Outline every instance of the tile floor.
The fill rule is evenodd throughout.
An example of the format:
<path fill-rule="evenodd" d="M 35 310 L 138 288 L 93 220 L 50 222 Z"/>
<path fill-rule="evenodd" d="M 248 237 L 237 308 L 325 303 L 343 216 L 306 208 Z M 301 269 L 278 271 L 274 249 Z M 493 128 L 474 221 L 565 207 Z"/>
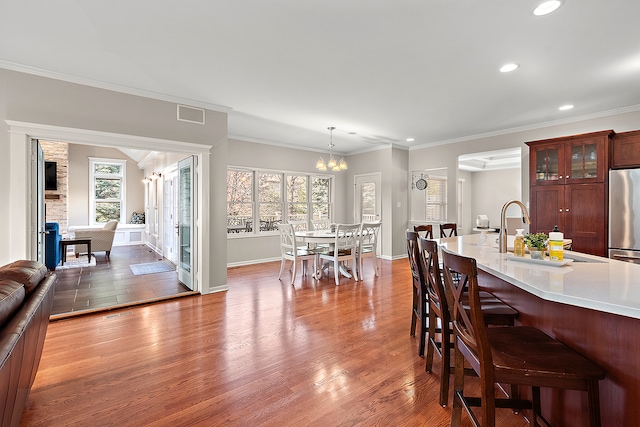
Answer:
<path fill-rule="evenodd" d="M 188 288 L 179 282 L 175 271 L 134 276 L 128 265 L 159 261 L 163 258 L 144 245 L 114 247 L 108 260 L 104 252 L 97 252 L 96 257 L 96 266 L 83 267 L 55 271 L 58 278 L 53 304 L 52 313 L 53 318 L 62 317 L 100 310 L 107 310 L 115 307 L 192 294 Z"/>

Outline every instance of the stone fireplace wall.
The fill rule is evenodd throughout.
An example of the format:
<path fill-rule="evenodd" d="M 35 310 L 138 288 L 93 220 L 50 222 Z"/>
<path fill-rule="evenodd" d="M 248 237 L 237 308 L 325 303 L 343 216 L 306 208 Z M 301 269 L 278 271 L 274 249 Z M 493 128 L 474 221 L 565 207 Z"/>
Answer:
<path fill-rule="evenodd" d="M 45 161 L 53 161 L 57 163 L 57 190 L 45 190 L 46 222 L 58 222 L 60 227 L 60 232 L 63 236 L 67 233 L 68 221 L 68 154 L 69 144 L 64 142 L 56 142 L 39 140 L 40 144 L 43 150 Z"/>

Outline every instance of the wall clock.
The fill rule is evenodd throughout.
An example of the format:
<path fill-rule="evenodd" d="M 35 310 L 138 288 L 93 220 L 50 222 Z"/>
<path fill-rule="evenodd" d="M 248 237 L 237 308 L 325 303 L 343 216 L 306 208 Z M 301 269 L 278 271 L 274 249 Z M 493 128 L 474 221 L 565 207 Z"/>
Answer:
<path fill-rule="evenodd" d="M 416 188 L 419 190 L 423 190 L 427 188 L 427 181 L 423 178 L 419 178 L 415 183 Z"/>

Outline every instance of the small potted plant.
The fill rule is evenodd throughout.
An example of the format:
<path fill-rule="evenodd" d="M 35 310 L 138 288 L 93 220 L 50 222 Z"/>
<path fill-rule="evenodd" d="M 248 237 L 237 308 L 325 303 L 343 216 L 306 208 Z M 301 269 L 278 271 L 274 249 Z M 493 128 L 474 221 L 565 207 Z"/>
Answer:
<path fill-rule="evenodd" d="M 524 236 L 525 245 L 526 245 L 531 255 L 531 259 L 544 259 L 544 254 L 547 249 L 548 242 L 548 238 L 547 234 L 543 233 L 537 233 L 533 234 L 528 234 Z"/>

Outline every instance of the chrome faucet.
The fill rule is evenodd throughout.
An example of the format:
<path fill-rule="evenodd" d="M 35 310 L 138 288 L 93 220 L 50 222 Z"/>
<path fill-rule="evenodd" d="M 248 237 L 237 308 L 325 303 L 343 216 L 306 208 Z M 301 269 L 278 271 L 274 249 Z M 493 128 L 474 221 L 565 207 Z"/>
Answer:
<path fill-rule="evenodd" d="M 524 216 L 526 224 L 530 224 L 530 218 L 526 208 L 524 204 L 517 200 L 511 200 L 506 202 L 502 208 L 501 215 L 500 229 L 499 236 L 499 253 L 507 253 L 507 240 L 506 217 L 506 213 L 507 209 L 511 204 L 515 204 L 519 205 Z"/>

